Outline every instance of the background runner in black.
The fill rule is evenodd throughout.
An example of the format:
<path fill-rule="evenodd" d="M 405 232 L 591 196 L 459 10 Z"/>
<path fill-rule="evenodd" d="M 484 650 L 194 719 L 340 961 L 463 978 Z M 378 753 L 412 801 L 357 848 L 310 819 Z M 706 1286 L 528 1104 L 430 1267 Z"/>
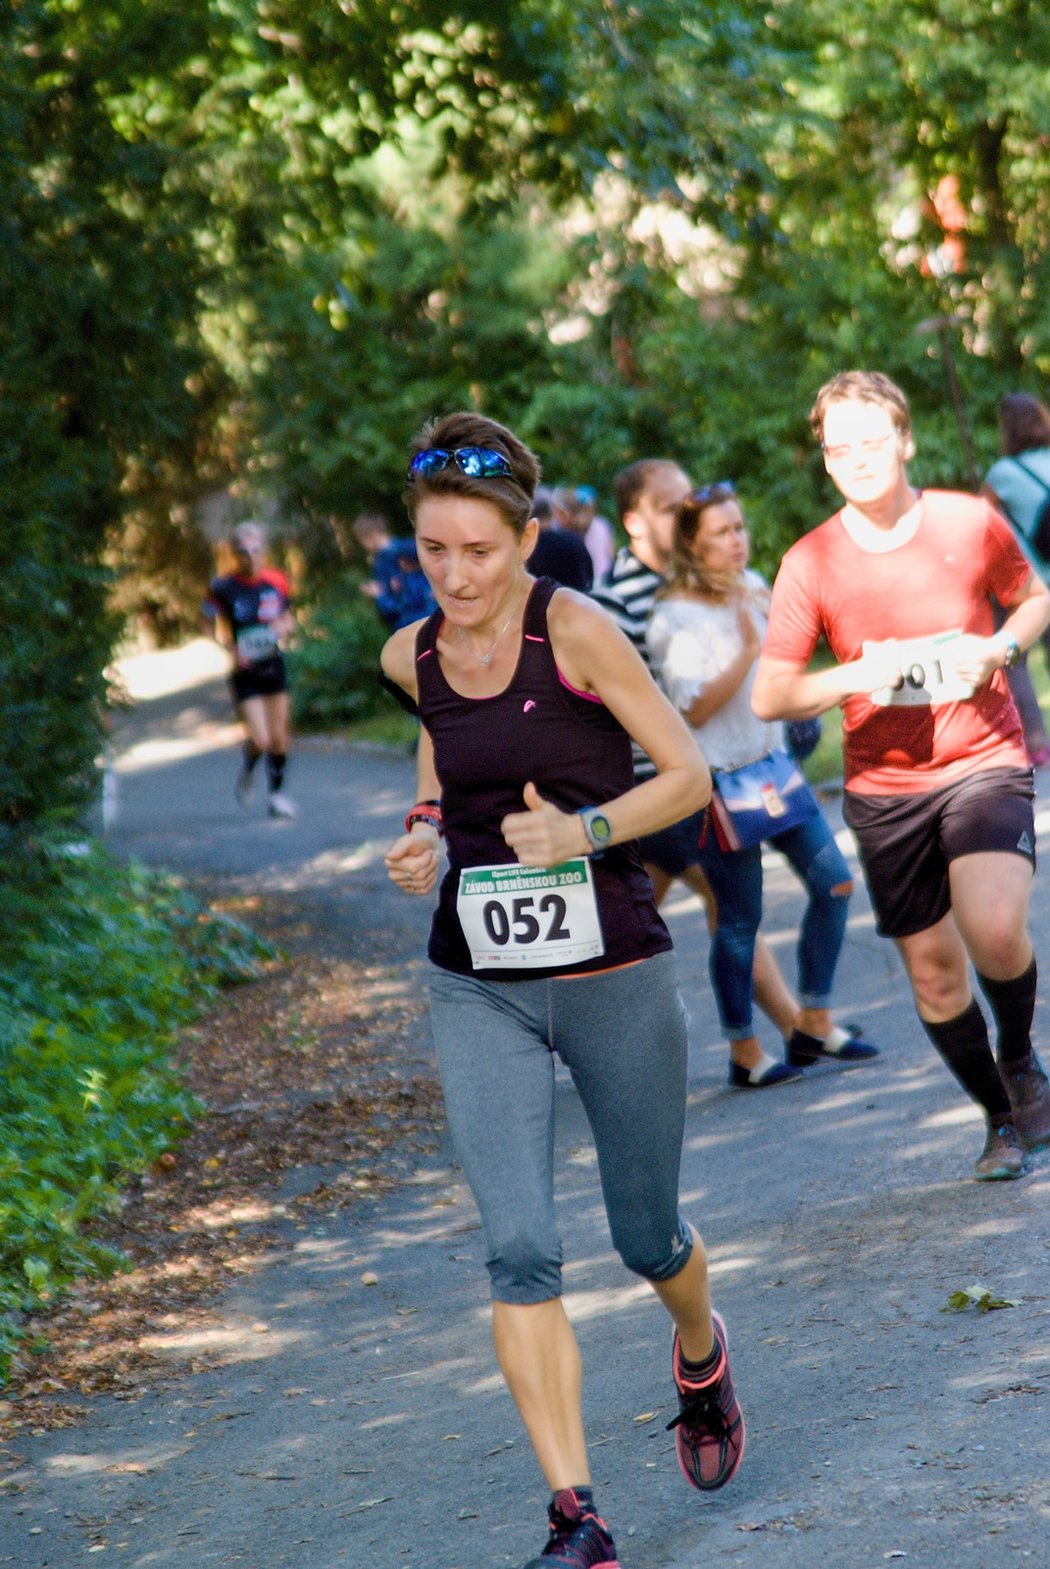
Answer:
<path fill-rule="evenodd" d="M 234 665 L 229 678 L 232 697 L 246 732 L 242 765 L 236 784 L 236 798 L 247 810 L 255 797 L 255 771 L 261 757 L 266 757 L 269 815 L 279 818 L 294 818 L 297 810 L 283 788 L 289 746 L 290 714 L 286 667 L 279 641 L 294 629 L 289 586 L 283 573 L 265 564 L 265 534 L 260 524 L 248 521 L 235 528 L 230 545 L 238 563 L 235 573 L 214 578 L 202 607 L 205 629 L 230 652 Z"/>

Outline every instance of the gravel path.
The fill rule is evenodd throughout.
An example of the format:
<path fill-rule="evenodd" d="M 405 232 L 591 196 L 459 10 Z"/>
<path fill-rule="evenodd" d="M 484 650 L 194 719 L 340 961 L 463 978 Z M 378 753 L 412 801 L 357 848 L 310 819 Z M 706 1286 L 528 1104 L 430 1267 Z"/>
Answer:
<path fill-rule="evenodd" d="M 728 1321 L 750 1442 L 741 1474 L 723 1493 L 700 1499 L 678 1477 L 670 1433 L 669 1332 L 649 1290 L 627 1278 L 610 1248 L 587 1132 L 571 1085 L 559 1078 L 560 1211 L 564 1230 L 569 1310 L 581 1339 L 596 1486 L 626 1569 L 693 1569 L 723 1561 L 795 1569 L 900 1560 L 906 1569 L 998 1569 L 1015 1561 L 1050 1564 L 1050 1160 L 1040 1159 L 1020 1183 L 981 1185 L 967 1179 L 982 1133 L 918 1030 L 894 951 L 874 936 L 865 895 L 856 893 L 839 981 L 840 1016 L 859 1020 L 885 1050 L 875 1067 L 827 1071 L 761 1096 L 724 1088 L 724 1055 L 706 979 L 707 940 L 695 902 L 674 896 L 667 908 L 691 1022 L 691 1099 L 683 1173 L 684 1205 L 708 1241 L 717 1303 Z M 396 1192 L 282 1231 L 266 1268 L 224 1297 L 210 1341 L 222 1364 L 132 1402 L 98 1397 L 81 1427 L 19 1441 L 23 1464 L 0 1504 L 0 1566 L 65 1569 L 88 1560 L 151 1569 L 243 1564 L 253 1569 L 515 1568 L 540 1548 L 546 1493 L 494 1364 L 487 1337 L 487 1296 L 475 1210 L 445 1145 L 413 1166 Z M 122 725 L 116 743 L 115 848 L 231 888 L 279 894 L 349 949 L 362 931 L 384 931 L 391 974 L 407 989 L 420 988 L 428 910 L 390 890 L 380 859 L 413 793 L 407 760 L 314 741 L 297 748 L 288 786 L 303 810 L 295 824 L 244 816 L 232 801 L 236 754 L 222 683 L 201 657 L 185 679 L 173 663 Z M 789 872 L 770 864 L 767 932 L 788 961 L 801 902 Z M 1012 1307 L 945 1312 L 951 1294 L 977 1283 Z M 1036 878 L 1032 927 L 1048 974 L 1046 874 Z M 429 1068 L 424 1032 L 404 1040 L 405 1073 Z M 1036 1024 L 1049 1056 L 1044 1002 Z"/>

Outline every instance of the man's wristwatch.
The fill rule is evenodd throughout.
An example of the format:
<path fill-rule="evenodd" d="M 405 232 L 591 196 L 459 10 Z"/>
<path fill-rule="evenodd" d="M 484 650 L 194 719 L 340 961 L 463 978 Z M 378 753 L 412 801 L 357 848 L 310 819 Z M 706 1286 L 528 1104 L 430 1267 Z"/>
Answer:
<path fill-rule="evenodd" d="M 591 850 L 599 853 L 609 846 L 613 832 L 612 824 L 599 807 L 583 807 L 578 810 Z"/>
<path fill-rule="evenodd" d="M 1021 650 L 1016 640 L 1008 636 L 1004 637 L 1000 636 L 999 641 L 1004 650 L 1004 657 L 1003 668 L 1008 669 L 1016 667 L 1021 661 Z"/>

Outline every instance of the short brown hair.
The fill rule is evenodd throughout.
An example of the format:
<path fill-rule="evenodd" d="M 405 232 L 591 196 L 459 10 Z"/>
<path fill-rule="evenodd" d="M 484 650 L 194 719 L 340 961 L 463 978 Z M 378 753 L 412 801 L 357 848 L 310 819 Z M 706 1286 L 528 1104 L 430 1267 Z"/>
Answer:
<path fill-rule="evenodd" d="M 497 508 L 513 531 L 521 536 L 532 515 L 532 503 L 541 472 L 538 458 L 508 428 L 480 414 L 464 410 L 427 421 L 412 442 L 411 455 L 434 448 L 452 451 L 468 447 L 480 447 L 496 451 L 506 459 L 512 471 L 512 476 L 476 477 L 465 475 L 454 463 L 431 474 L 410 477 L 402 498 L 414 523 L 419 502 L 427 496 L 442 495 L 468 496 L 487 501 Z"/>
<path fill-rule="evenodd" d="M 680 466 L 675 460 L 663 458 L 647 458 L 635 461 L 616 475 L 613 485 L 614 499 L 618 515 L 621 520 L 636 508 L 637 502 L 648 486 L 654 474 L 666 470 L 679 470 Z"/>
<path fill-rule="evenodd" d="M 1050 446 L 1050 410 L 1034 395 L 1021 392 L 1014 392 L 1003 395 L 998 407 L 999 427 L 1002 451 L 1006 456 L 1014 456 L 1033 449 Z"/>
<path fill-rule="evenodd" d="M 890 415 L 895 427 L 902 436 L 910 432 L 910 409 L 906 395 L 890 378 L 879 372 L 853 370 L 839 373 L 826 382 L 819 390 L 809 415 L 809 423 L 818 442 L 822 443 L 824 423 L 828 406 L 833 403 L 852 401 L 868 402 L 884 408 Z"/>

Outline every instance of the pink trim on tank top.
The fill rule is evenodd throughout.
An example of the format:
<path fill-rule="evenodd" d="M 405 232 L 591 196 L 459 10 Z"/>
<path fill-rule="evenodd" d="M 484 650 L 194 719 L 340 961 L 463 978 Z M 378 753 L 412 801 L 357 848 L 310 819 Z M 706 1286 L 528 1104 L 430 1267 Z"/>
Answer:
<path fill-rule="evenodd" d="M 558 667 L 556 666 L 559 681 L 564 687 L 575 695 L 585 700 L 591 701 L 600 705 L 604 706 L 602 699 L 596 694 L 585 692 L 575 688 L 564 676 Z"/>
<path fill-rule="evenodd" d="M 585 700 L 595 702 L 601 706 L 605 706 L 602 699 L 595 694 L 582 691 L 574 687 L 564 676 L 556 664 L 555 666 L 560 684 L 575 695 Z M 546 639 L 538 635 L 525 633 L 524 640 L 542 643 L 546 643 Z"/>
<path fill-rule="evenodd" d="M 565 677 L 555 664 L 560 684 L 575 695 L 585 700 L 594 702 L 604 707 L 603 700 L 595 694 L 585 692 L 575 688 Z M 525 633 L 524 640 L 544 644 L 547 640 L 541 636 Z M 418 662 L 434 652 L 434 647 L 429 647 L 416 657 Z M 479 699 L 468 699 L 473 702 Z"/>

